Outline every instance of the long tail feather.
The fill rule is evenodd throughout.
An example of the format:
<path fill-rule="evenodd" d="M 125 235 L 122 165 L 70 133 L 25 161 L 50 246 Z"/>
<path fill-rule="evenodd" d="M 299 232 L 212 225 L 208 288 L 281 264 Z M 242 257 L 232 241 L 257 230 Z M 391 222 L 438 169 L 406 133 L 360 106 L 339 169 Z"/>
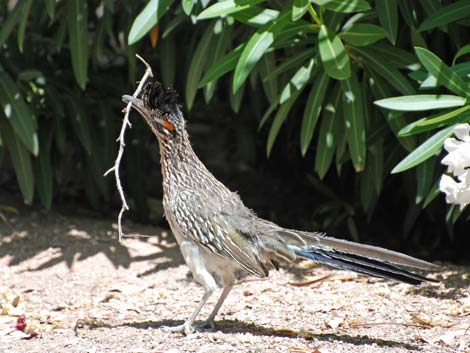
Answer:
<path fill-rule="evenodd" d="M 309 247 L 306 249 L 294 248 L 294 253 L 299 256 L 313 260 L 313 261 L 326 264 L 336 268 L 354 271 L 355 272 L 371 276 L 395 280 L 413 285 L 417 285 L 424 281 L 436 282 L 433 280 L 398 267 L 392 264 L 358 255 L 318 249 L 313 247 Z"/>

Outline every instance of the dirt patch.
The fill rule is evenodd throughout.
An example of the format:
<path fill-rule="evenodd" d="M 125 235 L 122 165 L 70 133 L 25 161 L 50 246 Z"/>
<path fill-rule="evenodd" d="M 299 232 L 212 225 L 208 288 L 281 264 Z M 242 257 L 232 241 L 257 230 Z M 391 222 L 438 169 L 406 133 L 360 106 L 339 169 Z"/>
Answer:
<path fill-rule="evenodd" d="M 56 213 L 26 212 L 20 216 L 4 213 L 9 222 L 0 221 L 0 352 L 172 352 L 415 352 L 470 352 L 470 268 L 447 266 L 446 271 L 432 275 L 441 281 L 439 285 L 427 284 L 417 287 L 369 278 L 322 267 L 309 268 L 310 264 L 305 262 L 273 272 L 267 281 L 249 277 L 235 287 L 216 318 L 216 332 L 203 332 L 188 336 L 165 331 L 161 326 L 179 324 L 188 316 L 202 295 L 202 289 L 192 282 L 171 234 L 166 230 L 126 222 L 130 236 L 121 244 L 117 241 L 114 220 L 102 220 L 89 217 L 67 216 Z M 211 304 L 203 309 L 201 319 L 210 312 Z"/>

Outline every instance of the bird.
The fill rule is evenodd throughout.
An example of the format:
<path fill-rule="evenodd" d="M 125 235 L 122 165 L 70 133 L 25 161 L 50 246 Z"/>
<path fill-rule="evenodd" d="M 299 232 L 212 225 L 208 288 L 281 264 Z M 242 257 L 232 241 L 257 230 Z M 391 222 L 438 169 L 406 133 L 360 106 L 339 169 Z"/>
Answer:
<path fill-rule="evenodd" d="M 211 173 L 197 156 L 191 145 L 178 95 L 174 89 L 165 87 L 153 77 L 144 84 L 140 98 L 128 95 L 122 97 L 123 102 L 132 106 L 143 118 L 158 140 L 162 174 L 164 214 L 175 237 L 185 261 L 195 281 L 202 285 L 204 293 L 196 308 L 183 324 L 166 329 L 189 334 L 202 329 L 215 329 L 214 319 L 230 291 L 241 275 L 249 274 L 262 278 L 268 277 L 270 269 L 279 269 L 281 263 L 295 261 L 302 258 L 343 270 L 348 270 L 362 274 L 417 285 L 425 281 L 436 281 L 412 270 L 437 271 L 441 266 L 394 251 L 330 237 L 318 232 L 310 232 L 284 228 L 270 221 L 261 218 L 244 204 L 238 194 L 231 191 Z M 218 288 L 221 293 L 208 318 L 199 325 L 194 323 L 204 305 Z"/>

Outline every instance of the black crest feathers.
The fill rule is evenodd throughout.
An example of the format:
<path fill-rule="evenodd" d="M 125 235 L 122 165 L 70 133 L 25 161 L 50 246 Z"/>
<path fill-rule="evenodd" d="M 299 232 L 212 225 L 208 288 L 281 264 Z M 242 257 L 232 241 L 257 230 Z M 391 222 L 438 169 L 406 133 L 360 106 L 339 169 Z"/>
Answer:
<path fill-rule="evenodd" d="M 172 114 L 176 113 L 179 106 L 178 101 L 179 97 L 176 91 L 170 88 L 165 89 L 159 81 L 155 80 L 149 80 L 145 85 L 143 89 L 142 98 L 144 105 L 151 109 L 157 109 L 164 113 L 168 113 Z"/>

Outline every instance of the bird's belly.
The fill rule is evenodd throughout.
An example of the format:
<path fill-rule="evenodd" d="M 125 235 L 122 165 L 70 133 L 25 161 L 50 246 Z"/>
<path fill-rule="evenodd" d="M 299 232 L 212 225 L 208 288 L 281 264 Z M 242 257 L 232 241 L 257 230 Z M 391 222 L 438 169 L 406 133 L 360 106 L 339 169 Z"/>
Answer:
<path fill-rule="evenodd" d="M 185 237 L 173 217 L 167 217 L 170 227 L 177 241 L 184 259 L 192 273 L 195 281 L 206 287 L 211 287 L 214 280 L 218 287 L 223 287 L 229 285 L 234 284 L 241 269 L 239 265 L 233 261 L 215 254 L 209 250 L 200 245 L 190 238 Z"/>

